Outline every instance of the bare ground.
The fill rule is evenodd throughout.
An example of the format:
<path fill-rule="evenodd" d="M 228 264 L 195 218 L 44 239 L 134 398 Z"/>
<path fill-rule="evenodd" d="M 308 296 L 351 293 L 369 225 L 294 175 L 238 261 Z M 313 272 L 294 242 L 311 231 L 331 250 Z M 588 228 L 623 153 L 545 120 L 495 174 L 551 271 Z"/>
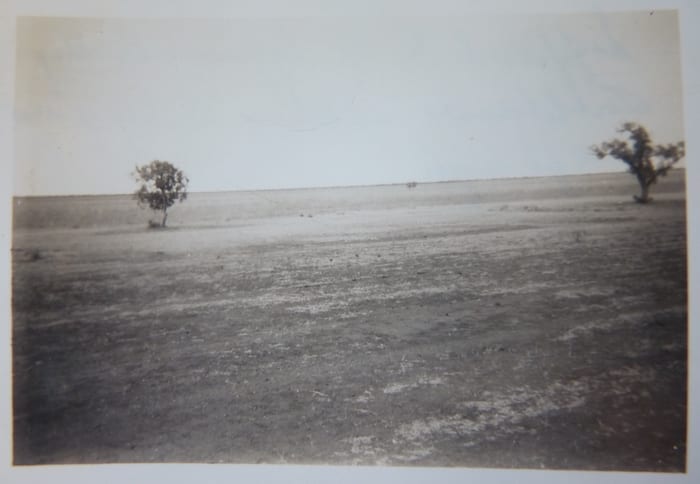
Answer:
<path fill-rule="evenodd" d="M 140 228 L 16 230 L 13 251 L 14 294 L 14 464 L 150 462 L 312 463 L 667 471 L 685 470 L 687 346 L 685 211 L 683 196 L 667 195 L 646 206 L 630 203 L 628 196 L 390 209 L 268 218 L 220 227 L 180 227 L 159 232 Z"/>

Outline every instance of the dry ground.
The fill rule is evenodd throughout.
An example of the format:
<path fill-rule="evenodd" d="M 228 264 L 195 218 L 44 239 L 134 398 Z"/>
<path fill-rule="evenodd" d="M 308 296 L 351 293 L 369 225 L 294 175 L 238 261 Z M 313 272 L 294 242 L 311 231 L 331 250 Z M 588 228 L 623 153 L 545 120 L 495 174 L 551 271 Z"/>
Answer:
<path fill-rule="evenodd" d="M 687 323 L 685 204 L 682 192 L 661 194 L 649 207 L 631 203 L 631 194 L 483 203 L 398 204 L 391 207 L 262 217 L 206 226 L 183 224 L 160 232 L 139 226 L 17 229 L 14 236 L 14 460 L 16 464 L 133 462 L 313 463 L 684 471 L 685 465 Z"/>

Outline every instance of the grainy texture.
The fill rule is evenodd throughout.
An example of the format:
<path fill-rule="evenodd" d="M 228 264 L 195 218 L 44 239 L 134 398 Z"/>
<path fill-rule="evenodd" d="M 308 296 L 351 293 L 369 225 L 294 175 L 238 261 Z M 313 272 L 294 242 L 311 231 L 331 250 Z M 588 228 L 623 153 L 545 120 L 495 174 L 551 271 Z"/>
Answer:
<path fill-rule="evenodd" d="M 660 183 L 649 206 L 633 203 L 634 180 L 625 174 L 520 180 L 343 189 L 193 195 L 187 203 L 173 208 L 168 230 L 146 230 L 145 219 L 128 197 L 16 199 L 13 262 L 14 463 L 19 464 L 135 462 L 311 463 L 677 471 L 685 470 L 687 314 L 684 175 L 680 169 Z"/>

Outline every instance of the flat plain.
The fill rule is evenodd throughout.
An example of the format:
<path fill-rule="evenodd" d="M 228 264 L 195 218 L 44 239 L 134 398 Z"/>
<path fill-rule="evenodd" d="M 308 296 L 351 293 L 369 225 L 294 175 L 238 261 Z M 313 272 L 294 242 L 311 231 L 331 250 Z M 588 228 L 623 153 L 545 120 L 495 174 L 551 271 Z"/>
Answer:
<path fill-rule="evenodd" d="M 625 173 L 560 177 L 323 189 L 191 194 L 188 201 L 171 209 L 167 230 L 147 229 L 150 213 L 139 210 L 130 196 L 15 198 L 13 244 L 13 380 L 14 464 L 189 462 L 397 465 L 683 472 L 685 468 L 687 365 L 687 275 L 685 186 L 683 170 L 676 170 L 654 187 L 652 204 L 634 204 L 635 179 Z"/>

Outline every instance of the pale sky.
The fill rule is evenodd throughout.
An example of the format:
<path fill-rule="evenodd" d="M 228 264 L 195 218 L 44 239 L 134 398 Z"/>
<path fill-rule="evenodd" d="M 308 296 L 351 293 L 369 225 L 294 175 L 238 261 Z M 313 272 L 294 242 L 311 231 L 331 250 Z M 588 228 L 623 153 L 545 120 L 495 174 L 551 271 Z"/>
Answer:
<path fill-rule="evenodd" d="M 207 20 L 185 19 L 105 19 L 19 18 L 17 25 L 15 188 L 16 195 L 126 193 L 136 188 L 130 174 L 135 165 L 158 159 L 171 161 L 188 174 L 192 191 L 328 186 L 563 174 L 624 170 L 623 163 L 593 158 L 587 146 L 614 136 L 617 125 L 628 120 L 644 123 L 657 143 L 683 140 L 683 108 L 678 24 L 676 12 L 648 12 L 553 15 L 488 15 L 417 17 L 272 18 Z"/>

